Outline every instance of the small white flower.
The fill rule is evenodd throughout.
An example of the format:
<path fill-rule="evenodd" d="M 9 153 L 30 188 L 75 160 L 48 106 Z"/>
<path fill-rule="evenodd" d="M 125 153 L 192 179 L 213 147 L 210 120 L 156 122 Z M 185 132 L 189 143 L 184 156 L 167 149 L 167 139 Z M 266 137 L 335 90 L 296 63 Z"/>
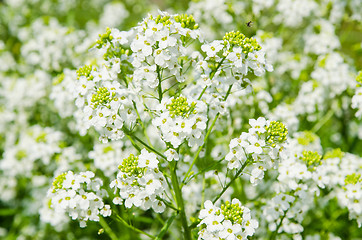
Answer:
<path fill-rule="evenodd" d="M 78 190 L 80 187 L 80 179 L 75 176 L 73 172 L 69 171 L 68 170 L 65 180 L 63 182 L 63 187 L 66 188 L 72 188 L 74 190 Z"/>
<path fill-rule="evenodd" d="M 255 132 L 263 133 L 267 130 L 265 129 L 266 123 L 266 119 L 262 117 L 259 117 L 256 121 L 255 119 L 251 119 L 249 120 L 249 124 L 250 124 L 252 128 L 249 129 L 249 132 L 252 133 L 257 133 Z"/>
<path fill-rule="evenodd" d="M 218 52 L 222 49 L 223 49 L 224 45 L 223 46 L 223 41 L 219 40 L 217 40 L 207 44 L 205 44 L 201 46 L 202 51 L 206 52 L 207 56 L 211 58 L 211 57 L 215 57 Z"/>
<path fill-rule="evenodd" d="M 142 168 L 145 167 L 147 167 L 153 169 L 158 167 L 158 162 L 157 157 L 154 153 L 150 152 L 149 152 L 145 149 L 143 149 L 142 148 L 141 153 L 139 156 L 138 166 Z"/>
<path fill-rule="evenodd" d="M 107 217 L 111 215 L 111 210 L 110 205 L 103 205 L 105 206 L 101 209 L 100 213 L 102 216 Z"/>
<path fill-rule="evenodd" d="M 173 160 L 177 161 L 179 160 L 179 156 L 175 149 L 170 148 L 170 149 L 167 150 L 164 154 L 167 158 L 168 161 L 173 161 Z"/>
<path fill-rule="evenodd" d="M 159 201 L 155 201 L 152 206 L 152 207 L 156 213 L 160 213 L 164 212 L 165 208 L 166 208 L 165 204 L 161 201 L 157 200 Z"/>
<path fill-rule="evenodd" d="M 240 224 L 231 224 L 233 223 L 229 220 L 225 220 L 223 223 L 223 226 L 224 230 L 222 230 L 219 234 L 220 237 L 225 239 L 228 240 L 236 240 L 236 234 L 240 232 L 241 231 L 241 227 Z"/>

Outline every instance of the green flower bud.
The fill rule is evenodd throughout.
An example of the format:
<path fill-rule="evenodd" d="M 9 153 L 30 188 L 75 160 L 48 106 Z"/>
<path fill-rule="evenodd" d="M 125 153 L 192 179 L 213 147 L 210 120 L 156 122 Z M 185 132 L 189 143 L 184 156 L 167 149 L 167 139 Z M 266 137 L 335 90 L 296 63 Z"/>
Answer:
<path fill-rule="evenodd" d="M 174 17 L 175 21 L 182 24 L 180 25 L 184 28 L 188 28 L 193 30 L 194 29 L 198 29 L 199 26 L 196 23 L 193 16 L 192 15 L 182 14 L 183 15 L 178 15 Z"/>
<path fill-rule="evenodd" d="M 91 72 L 93 70 L 93 66 L 91 65 L 86 65 L 84 66 L 79 68 L 76 72 L 78 77 L 77 78 L 78 80 L 81 76 L 85 76 L 89 81 L 93 79 L 93 75 L 92 77 Z M 94 69 L 95 71 L 95 68 Z"/>
<path fill-rule="evenodd" d="M 62 189 L 63 187 L 63 183 L 66 177 L 67 173 L 65 172 L 63 173 L 58 175 L 55 179 L 52 184 L 53 186 L 53 192 L 54 192 L 59 189 Z"/>
<path fill-rule="evenodd" d="M 257 41 L 253 38 L 248 38 L 243 34 L 238 31 L 235 32 L 233 31 L 230 32 L 225 34 L 224 38 L 223 36 L 224 43 L 225 45 L 229 45 L 232 47 L 231 48 L 236 46 L 242 48 L 242 52 L 247 56 L 249 52 L 257 51 L 261 50 L 261 47 Z"/>
<path fill-rule="evenodd" d="M 227 220 L 230 220 L 233 224 L 237 223 L 241 224 L 243 219 L 242 217 L 243 213 L 243 209 L 239 205 L 238 203 L 234 204 L 232 204 L 228 201 L 225 202 L 225 203 L 221 205 L 221 212 L 224 216 L 226 221 Z"/>
<path fill-rule="evenodd" d="M 345 185 L 352 184 L 354 185 L 360 182 L 362 182 L 361 174 L 357 174 L 353 173 L 354 174 L 348 175 L 345 177 Z"/>
<path fill-rule="evenodd" d="M 281 122 L 275 121 L 271 121 L 273 122 L 270 122 L 269 126 L 265 127 L 266 129 L 266 142 L 270 144 L 271 144 L 272 147 L 275 147 L 277 143 L 282 143 L 286 141 L 286 136 L 287 138 L 288 131 L 285 125 Z"/>
<path fill-rule="evenodd" d="M 308 131 L 304 131 L 302 135 L 297 139 L 299 144 L 302 145 L 306 146 L 313 142 L 318 138 L 317 135 L 312 132 Z"/>
<path fill-rule="evenodd" d="M 196 107 L 196 103 L 194 102 L 193 102 L 189 105 L 186 97 L 181 96 L 171 100 L 171 103 L 166 105 L 166 107 L 169 111 L 170 112 L 170 116 L 173 118 L 176 116 L 181 116 L 185 118 L 188 118 L 190 114 L 196 114 L 196 110 L 194 108 Z"/>
<path fill-rule="evenodd" d="M 340 148 L 336 148 L 336 149 L 331 150 L 325 153 L 324 157 L 323 158 L 323 159 L 334 158 L 341 158 L 339 159 L 343 158 L 345 153 L 341 151 L 341 149 Z"/>
<path fill-rule="evenodd" d="M 308 168 L 308 170 L 313 171 L 314 171 L 316 167 L 322 164 L 322 156 L 317 153 L 319 152 L 306 151 L 305 149 L 302 153 L 303 156 L 299 158 L 304 162 L 305 162 Z"/>

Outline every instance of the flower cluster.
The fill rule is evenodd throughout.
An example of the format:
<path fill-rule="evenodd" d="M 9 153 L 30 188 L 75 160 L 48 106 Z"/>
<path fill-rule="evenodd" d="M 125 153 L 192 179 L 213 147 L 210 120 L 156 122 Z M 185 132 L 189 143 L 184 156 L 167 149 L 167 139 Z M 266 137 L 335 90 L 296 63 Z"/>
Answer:
<path fill-rule="evenodd" d="M 283 143 L 285 142 L 288 131 L 282 122 L 268 121 L 265 118 L 261 117 L 256 120 L 252 119 L 248 120 L 251 127 L 248 132 L 244 132 L 237 138 L 232 139 L 229 145 L 230 151 L 226 156 L 225 159 L 228 163 L 228 169 L 239 169 L 244 167 L 250 163 L 252 167 L 250 179 L 251 183 L 256 185 L 260 180 L 264 178 L 264 173 L 266 170 L 276 166 L 279 160 L 279 154 L 282 150 Z"/>
<path fill-rule="evenodd" d="M 33 171 L 43 164 L 45 165 L 49 165 L 53 156 L 57 153 L 61 152 L 62 138 L 62 133 L 51 128 L 43 128 L 37 125 L 35 125 L 20 134 L 18 141 L 14 139 L 9 138 L 7 143 L 12 145 L 4 153 L 4 159 L 0 163 L 0 170 L 4 171 L 6 176 L 12 177 L 17 176 L 28 176 Z M 40 159 L 39 163 L 35 162 Z"/>
<path fill-rule="evenodd" d="M 131 151 L 127 150 L 123 150 L 124 148 L 128 149 L 128 146 L 125 145 L 124 142 L 118 141 L 111 141 L 113 142 L 104 143 L 100 143 L 98 142 L 94 144 L 93 150 L 88 153 L 88 157 L 94 161 L 94 165 L 96 168 L 101 170 L 106 176 L 110 177 L 114 175 L 117 171 L 117 167 L 119 163 L 119 159 L 124 155 L 131 152 Z"/>
<path fill-rule="evenodd" d="M 167 99 L 165 97 L 159 106 L 159 111 L 160 115 L 153 120 L 153 124 L 161 129 L 161 134 L 164 141 L 172 144 L 173 147 L 176 148 L 183 143 L 186 139 L 190 147 L 202 145 L 204 139 L 203 130 L 205 130 L 207 118 L 206 113 L 206 106 L 204 102 L 200 101 L 191 101 L 182 95 L 176 98 L 174 97 Z"/>
<path fill-rule="evenodd" d="M 353 184 L 349 184 L 356 182 L 358 185 L 358 175 L 347 176 L 355 171 L 352 166 L 356 167 L 360 167 L 359 159 L 352 155 L 343 153 L 340 149 L 334 149 L 325 153 L 323 157 L 319 153 L 322 151 L 319 138 L 314 134 L 310 132 L 303 132 L 301 133 L 295 133 L 293 138 L 290 138 L 281 155 L 281 161 L 278 168 L 278 182 L 273 183 L 273 187 L 276 191 L 276 196 L 263 207 L 263 214 L 270 230 L 275 232 L 277 228 L 279 233 L 285 232 L 299 238 L 304 229 L 302 225 L 303 220 L 308 211 L 315 206 L 315 197 L 322 194 L 320 189 L 337 189 L 330 193 L 329 200 L 338 197 L 341 206 L 351 206 L 350 215 L 351 219 L 358 219 L 358 214 L 353 213 L 354 209 L 360 209 L 357 205 L 346 205 L 351 203 L 346 194 L 346 187 L 343 192 L 341 188 L 344 184 L 344 179 L 347 179 L 345 183 L 352 191 L 356 192 Z"/>
<path fill-rule="evenodd" d="M 117 76 L 120 71 L 119 61 L 111 70 L 104 65 L 98 72 L 96 68 L 91 65 L 87 65 L 78 69 L 78 80 L 76 88 L 78 93 L 78 96 L 76 102 L 77 107 L 82 109 L 84 114 L 84 121 L 86 124 L 87 128 L 94 126 L 101 134 L 100 138 L 103 142 L 107 142 L 108 139 L 117 140 L 124 136 L 122 129 L 124 122 L 131 126 L 136 120 L 137 116 L 133 108 L 133 96 L 132 91 L 123 87 L 117 80 Z"/>
<path fill-rule="evenodd" d="M 249 69 L 253 70 L 256 76 L 260 76 L 266 71 L 272 71 L 273 69 L 271 65 L 267 64 L 265 57 L 264 58 L 265 52 L 261 51 L 261 47 L 257 41 L 253 38 L 248 38 L 243 34 L 238 31 L 236 32 L 232 31 L 225 34 L 222 40 L 216 40 L 210 43 L 206 43 L 201 46 L 202 51 L 206 53 L 206 58 L 198 63 L 202 78 L 206 86 L 210 86 L 213 82 L 217 81 L 216 87 L 227 87 L 231 84 L 238 82 L 242 86 L 247 85 L 250 81 L 244 77 L 248 74 Z M 225 78 L 222 73 L 226 70 L 234 78 Z M 226 66 L 229 68 L 221 70 L 220 65 Z M 214 73 L 210 77 L 210 72 Z"/>
<path fill-rule="evenodd" d="M 183 71 L 185 67 L 180 57 L 188 55 L 186 46 L 189 41 L 194 39 L 198 39 L 200 35 L 198 27 L 192 15 L 170 15 L 164 12 L 160 12 L 157 16 L 150 15 L 134 29 L 136 34 L 134 39 L 130 45 L 132 52 L 132 64 L 135 69 L 133 76 L 134 84 L 139 87 L 145 86 L 153 89 L 161 85 L 161 75 L 172 76 L 179 82 L 185 82 Z"/>
<path fill-rule="evenodd" d="M 119 166 L 119 171 L 116 179 L 110 183 L 111 188 L 115 188 L 115 192 L 119 191 L 119 197 L 113 198 L 113 203 L 118 204 L 123 204 L 122 199 L 125 200 L 124 204 L 127 208 L 131 208 L 133 205 L 142 209 L 145 210 L 152 208 L 155 212 L 162 213 L 165 209 L 165 205 L 162 200 L 166 186 L 166 180 L 158 168 L 158 162 L 156 155 L 147 151 L 146 149 L 142 149 L 140 156 L 136 156 L 132 154 L 127 158 L 125 158 Z"/>
<path fill-rule="evenodd" d="M 63 0 L 0 0 L 0 238 L 35 239 L 53 238 L 92 239 L 97 231 L 101 238 L 116 239 L 121 232 L 124 239 L 147 238 L 154 239 L 176 238 L 189 239 L 304 239 L 308 240 L 362 238 L 361 184 L 362 164 L 362 76 L 361 53 L 360 28 L 362 21 L 362 0 L 211 0 L 179 1 L 117 0 Z M 79 223 L 87 229 L 74 230 Z M 172 14 L 160 11 L 166 6 Z"/>
<path fill-rule="evenodd" d="M 263 215 L 265 216 L 265 220 L 271 224 L 269 224 L 269 228 L 272 232 L 276 230 L 278 225 L 282 225 L 281 220 L 282 222 L 285 218 L 287 221 L 288 217 L 284 217 L 284 219 L 281 219 L 287 212 L 296 199 L 295 197 L 287 194 L 281 193 L 271 199 L 271 201 L 267 203 L 269 204 L 263 209 Z M 283 225 L 287 225 L 286 221 Z M 279 222 L 277 221 L 280 220 Z"/>
<path fill-rule="evenodd" d="M 102 197 L 106 195 L 105 191 L 100 188 L 103 184 L 102 180 L 98 178 L 94 178 L 94 173 L 90 171 L 85 172 L 81 172 L 78 174 L 74 174 L 71 170 L 58 175 L 53 182 L 53 186 L 48 192 L 47 197 L 49 200 L 49 205 L 55 212 L 62 213 L 67 213 L 73 220 L 78 219 L 81 227 L 85 227 L 87 221 L 99 221 L 99 215 L 106 217 L 111 215 L 110 206 L 103 203 Z"/>
<path fill-rule="evenodd" d="M 361 227 L 362 225 L 362 180 L 361 173 L 357 174 L 353 173 L 354 174 L 347 175 L 345 179 L 345 184 L 343 188 L 343 194 L 340 195 L 339 198 L 341 205 L 347 207 L 349 211 L 349 218 L 352 219 L 356 219 L 359 227 Z"/>
<path fill-rule="evenodd" d="M 357 86 L 356 92 L 352 99 L 352 107 L 356 109 L 357 109 L 356 115 L 357 117 L 361 117 L 362 115 L 362 71 L 359 71 L 358 75 L 356 79 L 358 87 Z"/>
<path fill-rule="evenodd" d="M 234 198 L 231 203 L 227 201 L 219 207 L 215 206 L 210 200 L 205 201 L 204 205 L 204 209 L 200 210 L 199 218 L 202 221 L 198 224 L 203 228 L 199 231 L 199 235 L 198 239 L 225 239 L 229 240 L 240 239 L 248 239 L 248 236 L 252 236 L 255 232 L 255 229 L 258 228 L 258 222 L 254 219 L 251 218 L 251 214 L 250 209 L 242 205 L 238 199 Z"/>

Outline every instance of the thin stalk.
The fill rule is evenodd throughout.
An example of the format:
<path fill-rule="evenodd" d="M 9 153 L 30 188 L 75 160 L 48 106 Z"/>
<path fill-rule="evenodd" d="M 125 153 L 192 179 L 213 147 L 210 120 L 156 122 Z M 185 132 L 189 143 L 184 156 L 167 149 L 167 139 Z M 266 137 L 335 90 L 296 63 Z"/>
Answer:
<path fill-rule="evenodd" d="M 141 148 L 137 145 L 131 137 L 130 135 L 126 134 L 127 138 L 131 141 L 132 145 L 140 152 L 141 152 Z"/>
<path fill-rule="evenodd" d="M 221 113 L 217 113 L 210 127 L 207 132 L 205 137 L 204 142 L 199 148 L 189 168 L 182 182 L 186 182 L 185 181 L 188 177 L 192 169 L 192 168 L 195 164 L 198 159 L 198 157 L 204 146 L 217 120 L 220 114 Z"/>
<path fill-rule="evenodd" d="M 143 130 L 143 132 L 146 138 L 148 143 L 151 145 L 151 143 L 146 131 L 146 129 L 142 121 L 139 113 L 135 102 L 133 101 L 132 100 L 133 104 L 133 105 L 139 120 L 139 124 L 140 124 Z"/>
<path fill-rule="evenodd" d="M 155 71 L 157 71 L 157 75 L 159 82 L 158 86 L 159 102 L 161 103 L 163 96 L 162 87 L 161 85 L 162 79 L 160 71 L 160 67 L 158 66 L 157 66 L 157 70 Z"/>
<path fill-rule="evenodd" d="M 170 203 L 164 199 L 160 198 L 159 200 L 163 202 L 166 206 L 176 211 L 179 211 L 179 209 L 178 209 L 174 206 L 172 206 L 174 205 Z"/>
<path fill-rule="evenodd" d="M 163 224 L 164 226 L 161 230 L 157 237 L 156 236 L 156 240 L 160 240 L 162 239 L 164 235 L 167 231 L 176 217 L 177 214 L 176 213 L 174 214 L 169 218 L 167 222 Z"/>
<path fill-rule="evenodd" d="M 311 131 L 312 132 L 316 133 L 333 115 L 334 114 L 334 110 L 332 109 L 330 109 L 324 117 L 323 115 L 323 118 L 315 125 L 314 126 Z"/>
<path fill-rule="evenodd" d="M 176 199 L 178 210 L 179 208 L 179 213 L 181 218 L 181 222 L 184 230 L 184 236 L 185 240 L 191 240 L 191 232 L 188 226 L 187 221 L 184 204 L 184 200 L 183 199 L 181 190 L 176 172 L 176 164 L 172 162 L 169 163 L 169 164 L 171 172 L 171 180 Z"/>
<path fill-rule="evenodd" d="M 130 140 L 132 138 L 136 140 L 141 143 L 141 144 L 147 148 L 151 151 L 155 153 L 161 157 L 167 160 L 167 157 L 166 157 L 162 154 L 152 147 L 150 146 L 146 143 L 140 139 L 136 136 L 128 132 L 125 132 L 128 137 L 129 135 Z"/>
<path fill-rule="evenodd" d="M 215 163 L 209 167 L 208 167 L 197 173 L 193 175 L 189 178 L 188 178 L 186 183 L 184 184 L 186 184 L 192 180 L 194 178 L 199 175 L 204 173 L 209 170 L 212 169 L 219 164 L 226 158 L 224 156 L 223 158 L 219 160 Z"/>
<path fill-rule="evenodd" d="M 215 203 L 225 192 L 231 185 L 241 174 L 242 172 L 248 164 L 249 162 L 247 159 L 246 161 L 234 176 L 230 181 L 222 190 L 212 202 Z"/>
<path fill-rule="evenodd" d="M 120 222 L 124 224 L 124 226 L 135 231 L 136 232 L 147 236 L 152 239 L 155 239 L 155 237 L 148 233 L 143 231 L 143 230 L 137 228 L 132 225 L 128 224 L 125 220 L 118 215 L 116 215 L 116 219 Z"/>
<path fill-rule="evenodd" d="M 201 151 L 205 145 L 212 130 L 217 120 L 220 115 L 220 112 L 218 112 L 215 117 L 210 127 L 207 132 L 205 137 L 204 142 L 199 148 L 193 160 L 193 161 L 190 166 L 182 182 L 184 183 L 185 181 L 188 177 L 192 169 L 192 168 L 195 164 L 198 159 L 198 157 Z M 223 100 L 225 101 L 229 95 L 231 91 L 232 85 L 232 83 L 229 87 L 227 92 Z"/>
<path fill-rule="evenodd" d="M 214 205 L 215 203 L 225 192 L 236 179 L 240 176 L 242 172 L 248 164 L 248 159 L 242 166 L 239 170 L 231 180 L 222 190 L 218 195 L 213 201 L 212 201 Z M 189 227 L 191 229 L 195 228 L 198 224 L 199 224 L 200 220 L 196 220 L 196 221 L 192 223 Z M 202 208 L 199 210 L 200 211 Z"/>
<path fill-rule="evenodd" d="M 273 240 L 277 238 L 276 237 L 278 233 L 278 231 L 280 228 L 284 219 L 285 218 L 287 213 L 289 209 L 287 209 L 284 213 L 284 214 L 281 219 L 276 229 L 272 234 L 269 239 L 269 240 Z"/>
<path fill-rule="evenodd" d="M 117 236 L 116 235 L 109 226 L 107 222 L 106 222 L 102 216 L 101 215 L 99 221 L 101 225 L 105 231 L 109 236 L 112 240 L 118 240 Z"/>
<path fill-rule="evenodd" d="M 223 62 L 226 58 L 226 55 L 220 62 L 216 68 L 215 71 L 213 71 L 210 75 L 210 79 L 212 80 L 218 70 L 221 66 Z M 197 100 L 200 100 L 205 92 L 208 86 L 207 87 L 206 85 L 200 94 Z"/>

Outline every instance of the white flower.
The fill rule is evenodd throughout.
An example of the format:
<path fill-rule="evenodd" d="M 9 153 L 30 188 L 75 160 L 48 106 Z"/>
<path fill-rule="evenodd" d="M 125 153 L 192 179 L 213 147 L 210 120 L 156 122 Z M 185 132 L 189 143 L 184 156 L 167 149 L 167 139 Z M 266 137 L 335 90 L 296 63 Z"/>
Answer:
<path fill-rule="evenodd" d="M 152 51 L 152 46 L 154 42 L 151 39 L 141 35 L 138 35 L 138 39 L 133 40 L 131 44 L 131 50 L 135 52 L 138 52 L 143 55 L 140 56 L 145 57 L 151 55 L 153 50 Z"/>
<path fill-rule="evenodd" d="M 260 117 L 256 120 L 255 119 L 251 119 L 249 120 L 249 124 L 250 124 L 252 128 L 249 129 L 249 132 L 252 133 L 257 133 L 255 132 L 263 133 L 267 130 L 265 128 L 267 121 L 266 123 L 266 119 L 262 117 Z"/>
<path fill-rule="evenodd" d="M 167 150 L 164 154 L 167 158 L 168 161 L 173 161 L 173 160 L 177 161 L 179 160 L 179 156 L 175 149 L 170 148 L 170 149 Z"/>
<path fill-rule="evenodd" d="M 256 137 L 252 135 L 248 137 L 248 141 L 250 142 L 250 145 L 246 147 L 246 152 L 248 153 L 252 153 L 261 154 L 263 152 L 263 148 L 261 147 L 265 146 L 265 141 Z"/>
<path fill-rule="evenodd" d="M 201 210 L 199 216 L 200 219 L 203 219 L 211 215 L 215 215 L 216 212 L 218 208 L 216 208 L 210 200 L 206 200 L 208 201 L 205 201 L 204 205 L 204 209 Z"/>
<path fill-rule="evenodd" d="M 111 210 L 110 205 L 103 205 L 105 206 L 101 209 L 100 213 L 102 216 L 107 217 L 111 215 Z"/>
<path fill-rule="evenodd" d="M 170 54 L 165 50 L 163 49 L 156 49 L 154 52 L 155 63 L 160 66 L 162 67 L 166 67 L 167 65 L 167 60 L 168 62 L 171 58 Z"/>
<path fill-rule="evenodd" d="M 153 202 L 152 208 L 153 208 L 156 213 L 160 213 L 164 212 L 165 208 L 166 208 L 165 204 L 161 201 L 158 200 L 158 201 Z"/>
<path fill-rule="evenodd" d="M 69 171 L 68 172 L 65 179 L 63 183 L 63 187 L 66 188 L 72 188 L 74 190 L 78 190 L 80 187 L 80 179 L 75 176 L 73 172 Z"/>
<path fill-rule="evenodd" d="M 244 231 L 246 236 L 250 236 L 254 235 L 255 231 L 255 229 L 259 227 L 258 221 L 254 220 L 256 219 L 251 219 L 249 220 L 248 220 L 244 222 L 243 221 L 243 225 Z"/>
<path fill-rule="evenodd" d="M 241 227 L 240 224 L 231 224 L 233 223 L 229 220 L 225 220 L 223 223 L 224 230 L 222 230 L 219 234 L 220 237 L 227 240 L 236 240 L 236 234 L 240 232 L 241 231 Z"/>
<path fill-rule="evenodd" d="M 177 41 L 178 40 L 174 37 L 169 35 L 169 31 L 167 30 L 162 30 L 164 31 L 160 31 L 156 38 L 157 41 L 159 41 L 159 47 L 162 49 L 164 49 L 168 47 L 172 47 L 176 45 Z"/>
<path fill-rule="evenodd" d="M 157 156 L 152 152 L 148 152 L 146 149 L 142 149 L 141 152 L 141 154 L 139 156 L 138 166 L 142 168 L 145 167 L 151 168 L 152 169 L 157 168 L 158 164 Z"/>
<path fill-rule="evenodd" d="M 219 215 L 210 215 L 201 221 L 200 224 L 206 224 L 207 231 L 214 233 L 217 232 L 224 230 L 224 225 L 223 227 L 222 221 L 224 220 L 224 216 L 221 214 Z"/>
<path fill-rule="evenodd" d="M 222 49 L 223 49 L 224 45 L 223 46 L 223 41 L 219 40 L 216 40 L 212 42 L 211 43 L 202 45 L 201 47 L 202 51 L 206 52 L 207 56 L 211 58 L 211 57 L 215 57 L 218 52 Z"/>

